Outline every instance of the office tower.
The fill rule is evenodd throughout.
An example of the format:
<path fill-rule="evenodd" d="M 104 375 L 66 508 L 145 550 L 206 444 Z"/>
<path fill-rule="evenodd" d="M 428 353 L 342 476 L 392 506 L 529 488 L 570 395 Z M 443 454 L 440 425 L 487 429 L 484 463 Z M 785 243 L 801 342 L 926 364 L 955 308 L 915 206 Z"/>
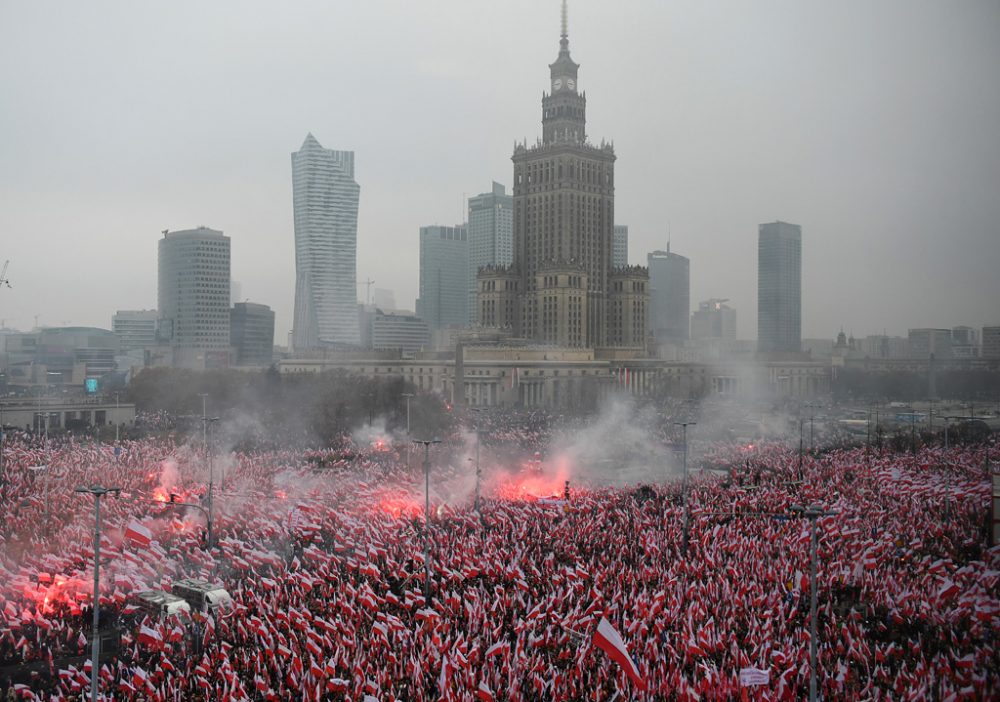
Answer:
<path fill-rule="evenodd" d="M 801 226 L 777 221 L 759 225 L 758 256 L 758 351 L 765 353 L 801 353 Z"/>
<path fill-rule="evenodd" d="M 119 310 L 112 317 L 112 331 L 120 338 L 121 351 L 125 352 L 136 349 L 152 348 L 157 342 L 157 330 L 158 310 Z"/>
<path fill-rule="evenodd" d="M 229 364 L 230 322 L 229 304 L 230 296 L 230 239 L 220 231 L 200 227 L 192 230 L 165 232 L 158 245 L 158 337 L 173 349 L 173 365 L 188 368 L 205 368 L 224 367 Z"/>
<path fill-rule="evenodd" d="M 995 359 L 1000 358 L 1000 326 L 983 326 L 981 334 L 981 357 L 986 358 Z"/>
<path fill-rule="evenodd" d="M 927 359 L 932 355 L 937 359 L 947 359 L 952 357 L 952 349 L 953 343 L 952 330 L 940 328 L 919 328 L 908 330 L 909 349 L 911 358 Z"/>
<path fill-rule="evenodd" d="M 565 6 L 564 2 L 559 54 L 550 67 L 551 90 L 542 97 L 542 141 L 530 146 L 526 141 L 515 146 L 513 157 L 513 261 L 510 267 L 493 266 L 479 277 L 479 320 L 505 320 L 512 325 L 514 335 L 533 342 L 564 347 L 610 347 L 644 351 L 648 276 L 642 267 L 614 269 L 612 254 L 614 222 L 614 149 L 610 143 L 590 144 L 586 134 L 586 96 L 578 89 L 578 66 L 570 56 Z M 609 325 L 609 314 L 616 317 Z"/>
<path fill-rule="evenodd" d="M 649 307 L 650 311 L 649 320 L 650 331 L 656 344 L 673 344 L 681 347 L 689 338 L 690 304 L 690 262 L 687 257 L 671 252 L 668 244 L 667 251 L 658 250 L 646 255 L 649 274 L 650 296 Z"/>
<path fill-rule="evenodd" d="M 236 366 L 269 366 L 274 360 L 274 340 L 275 314 L 268 305 L 238 301 L 231 309 L 231 345 L 234 349 Z"/>
<path fill-rule="evenodd" d="M 612 257 L 612 264 L 613 268 L 621 268 L 628 265 L 628 238 L 629 232 L 628 225 L 615 225 L 613 234 Z"/>
<path fill-rule="evenodd" d="M 294 224 L 296 259 L 296 284 L 293 329 L 293 343 L 296 350 L 335 345 L 357 346 L 360 342 L 356 287 L 357 223 L 360 188 L 354 177 L 354 152 L 324 149 L 310 132 L 298 152 L 292 153 Z"/>
<path fill-rule="evenodd" d="M 465 224 L 452 227 L 435 225 L 420 227 L 419 267 L 420 271 L 419 295 L 416 314 L 427 322 L 432 331 L 448 327 L 463 327 L 467 325 L 469 246 L 467 228 Z"/>
<path fill-rule="evenodd" d="M 483 193 L 469 199 L 468 228 L 469 250 L 468 308 L 470 325 L 479 322 L 476 303 L 477 287 L 477 274 L 481 268 L 489 266 L 510 266 L 513 255 L 513 197 L 505 193 L 505 186 L 493 181 L 491 193 Z"/>
<path fill-rule="evenodd" d="M 737 334 L 737 322 L 736 311 L 727 305 L 728 299 L 711 299 L 699 303 L 699 308 L 692 314 L 690 331 L 692 340 L 718 340 L 728 342 L 736 342 Z"/>
<path fill-rule="evenodd" d="M 369 334 L 371 341 L 371 347 L 376 350 L 383 350 L 400 349 L 404 356 L 411 357 L 418 351 L 422 350 L 430 343 L 430 334 L 429 327 L 426 321 L 414 315 L 386 313 L 381 310 L 376 309 L 371 317 Z"/>

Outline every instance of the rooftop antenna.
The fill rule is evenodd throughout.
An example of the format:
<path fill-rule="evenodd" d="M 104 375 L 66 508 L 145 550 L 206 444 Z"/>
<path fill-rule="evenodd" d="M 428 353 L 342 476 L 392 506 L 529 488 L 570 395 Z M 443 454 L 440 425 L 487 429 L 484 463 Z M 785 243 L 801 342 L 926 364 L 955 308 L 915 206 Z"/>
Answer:
<path fill-rule="evenodd" d="M 561 37 L 565 38 L 568 37 L 568 5 L 567 0 L 563 0 L 561 10 Z"/>

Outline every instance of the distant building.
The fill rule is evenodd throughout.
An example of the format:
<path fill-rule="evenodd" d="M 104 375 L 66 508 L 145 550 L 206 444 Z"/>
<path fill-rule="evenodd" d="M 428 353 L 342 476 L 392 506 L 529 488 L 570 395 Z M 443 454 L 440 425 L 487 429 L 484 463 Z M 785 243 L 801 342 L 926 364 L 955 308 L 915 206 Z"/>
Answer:
<path fill-rule="evenodd" d="M 993 359 L 1000 358 L 1000 326 L 983 326 L 981 336 L 981 354 L 983 358 L 988 358 Z"/>
<path fill-rule="evenodd" d="M 466 225 L 446 226 L 435 225 L 420 227 L 419 266 L 419 295 L 416 312 L 418 316 L 426 321 L 432 331 L 447 327 L 465 327 L 468 321 L 468 293 L 469 245 Z"/>
<path fill-rule="evenodd" d="M 235 364 L 239 366 L 269 366 L 273 361 L 274 345 L 275 314 L 268 305 L 238 301 L 231 309 L 231 342 L 235 355 Z"/>
<path fill-rule="evenodd" d="M 671 344 L 682 346 L 689 339 L 690 301 L 690 262 L 688 258 L 670 251 L 668 246 L 667 251 L 657 250 L 647 255 L 650 291 L 649 302 L 649 328 L 656 345 Z"/>
<path fill-rule="evenodd" d="M 801 226 L 778 221 L 759 225 L 758 252 L 758 350 L 763 353 L 801 353 Z"/>
<path fill-rule="evenodd" d="M 502 319 L 511 325 L 511 336 L 552 347 L 597 349 L 614 356 L 645 354 L 648 278 L 643 268 L 616 270 L 613 265 L 615 152 L 612 143 L 591 144 L 586 133 L 586 96 L 578 82 L 578 66 L 570 56 L 567 25 L 563 22 L 557 58 L 549 65 L 551 90 L 542 95 L 542 138 L 538 142 L 514 144 L 513 163 L 513 263 L 508 267 L 499 265 L 484 271 L 479 281 L 479 323 L 486 327 L 489 319 Z"/>
<path fill-rule="evenodd" d="M 977 358 L 980 354 L 979 332 L 974 328 L 966 326 L 957 326 L 952 329 L 952 353 L 955 358 Z"/>
<path fill-rule="evenodd" d="M 377 350 L 399 349 L 404 357 L 411 357 L 417 352 L 427 347 L 430 341 L 430 330 L 426 321 L 414 315 L 386 313 L 377 309 L 371 319 L 371 327 L 370 334 L 372 349 Z"/>
<path fill-rule="evenodd" d="M 172 349 L 172 365 L 189 368 L 228 367 L 230 346 L 230 239 L 221 232 L 205 227 L 166 233 L 159 241 L 158 266 L 158 337 Z"/>
<path fill-rule="evenodd" d="M 629 230 L 628 225 L 615 225 L 613 233 L 612 254 L 612 266 L 615 268 L 621 268 L 628 265 L 628 248 Z"/>
<path fill-rule="evenodd" d="M 82 386 L 88 378 L 99 379 L 116 370 L 115 356 L 120 352 L 119 336 L 108 330 L 89 327 L 50 327 L 28 333 L 14 333 L 6 336 L 7 376 L 8 383 L 22 385 L 71 385 Z"/>
<path fill-rule="evenodd" d="M 907 338 L 895 336 L 891 337 L 887 335 L 870 335 L 858 341 L 858 349 L 863 357 L 878 359 L 901 359 L 909 357 L 909 342 Z"/>
<path fill-rule="evenodd" d="M 397 308 L 396 300 L 394 291 L 390 289 L 377 287 L 373 289 L 371 304 L 387 312 L 395 311 Z"/>
<path fill-rule="evenodd" d="M 360 342 L 357 300 L 357 223 L 360 188 L 354 177 L 354 151 L 337 151 L 323 148 L 312 134 L 308 134 L 299 151 L 292 154 L 294 226 L 295 234 L 296 280 L 293 333 L 295 350 L 338 345 L 357 346 Z"/>
<path fill-rule="evenodd" d="M 112 331 L 119 337 L 121 351 L 125 352 L 150 348 L 157 344 L 157 332 L 158 310 L 119 310 L 112 317 Z"/>
<path fill-rule="evenodd" d="M 691 336 L 692 340 L 718 339 L 722 341 L 731 342 L 737 339 L 737 320 L 736 311 L 725 304 L 729 299 L 711 299 L 699 303 L 699 308 L 691 316 Z"/>
<path fill-rule="evenodd" d="M 507 194 L 503 185 L 493 181 L 491 193 L 483 193 L 469 199 L 468 226 L 469 258 L 468 296 L 467 307 L 469 315 L 468 324 L 477 324 L 477 274 L 481 268 L 489 266 L 509 266 L 513 259 L 513 197 Z"/>
<path fill-rule="evenodd" d="M 908 336 L 910 356 L 915 359 L 927 359 L 933 354 L 936 360 L 952 358 L 952 334 L 950 329 L 921 328 L 908 330 Z"/>

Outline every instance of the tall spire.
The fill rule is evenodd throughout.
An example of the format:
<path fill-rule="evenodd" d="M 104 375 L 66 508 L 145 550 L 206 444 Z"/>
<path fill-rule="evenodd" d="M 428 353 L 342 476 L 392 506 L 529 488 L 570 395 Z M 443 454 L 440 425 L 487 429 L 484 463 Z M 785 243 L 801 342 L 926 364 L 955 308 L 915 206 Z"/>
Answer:
<path fill-rule="evenodd" d="M 561 33 L 560 46 L 561 52 L 568 52 L 568 4 L 567 0 L 562 0 L 561 13 Z"/>

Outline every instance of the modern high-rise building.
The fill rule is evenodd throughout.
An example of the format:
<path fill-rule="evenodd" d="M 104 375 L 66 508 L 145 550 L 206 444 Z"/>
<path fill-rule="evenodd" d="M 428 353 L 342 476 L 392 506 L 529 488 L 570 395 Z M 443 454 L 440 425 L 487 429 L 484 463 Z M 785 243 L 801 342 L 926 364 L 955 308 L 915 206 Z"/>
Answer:
<path fill-rule="evenodd" d="M 911 358 L 926 359 L 932 355 L 938 360 L 951 358 L 953 342 L 952 330 L 944 328 L 917 328 L 908 330 L 909 349 Z"/>
<path fill-rule="evenodd" d="M 298 152 L 292 153 L 294 223 L 296 264 L 296 284 L 293 329 L 293 342 L 295 350 L 336 345 L 357 346 L 360 342 L 359 321 L 357 303 L 357 223 L 360 188 L 354 177 L 354 152 L 324 149 L 310 132 Z"/>
<path fill-rule="evenodd" d="M 649 328 L 656 345 L 669 344 L 681 346 L 689 339 L 691 307 L 690 302 L 690 262 L 688 258 L 670 251 L 668 243 L 667 251 L 657 250 L 647 255 L 650 290 L 649 311 Z"/>
<path fill-rule="evenodd" d="M 446 226 L 433 225 L 420 228 L 419 267 L 419 298 L 416 304 L 416 315 L 427 322 L 432 331 L 447 327 L 465 327 L 468 322 L 468 295 L 469 243 L 466 225 Z"/>
<path fill-rule="evenodd" d="M 629 230 L 628 225 L 614 225 L 612 252 L 612 266 L 615 268 L 621 268 L 628 265 L 628 244 Z"/>
<path fill-rule="evenodd" d="M 513 259 L 513 197 L 505 193 L 505 186 L 493 181 L 491 193 L 483 193 L 469 199 L 468 228 L 469 251 L 468 308 L 470 325 L 478 322 L 477 303 L 477 275 L 480 268 L 491 266 L 509 266 Z"/>
<path fill-rule="evenodd" d="M 558 346 L 644 350 L 648 276 L 644 267 L 613 268 L 614 202 L 614 149 L 611 143 L 591 144 L 586 135 L 586 95 L 578 89 L 578 66 L 570 55 L 564 2 L 560 50 L 550 69 L 551 91 L 542 97 L 542 141 L 530 146 L 526 142 L 516 145 L 513 156 L 513 261 L 510 267 L 491 266 L 479 276 L 479 317 L 482 324 L 509 324 L 514 335 L 538 343 Z"/>
<path fill-rule="evenodd" d="M 221 232 L 204 227 L 191 230 L 165 232 L 158 245 L 158 338 L 173 349 L 173 365 L 190 368 L 226 367 L 229 363 L 230 335 L 230 239 Z"/>
<path fill-rule="evenodd" d="M 692 340 L 716 339 L 726 342 L 735 342 L 737 337 L 737 321 L 736 310 L 725 304 L 729 299 L 711 299 L 699 303 L 699 308 L 692 314 L 690 331 Z"/>
<path fill-rule="evenodd" d="M 777 221 L 759 225 L 758 254 L 758 351 L 762 353 L 801 353 L 801 229 L 799 225 Z"/>
<path fill-rule="evenodd" d="M 376 309 L 370 319 L 370 333 L 371 347 L 376 350 L 400 349 L 403 355 L 408 357 L 425 348 L 430 343 L 430 331 L 426 321 L 414 315 L 404 314 L 385 313 L 380 309 Z"/>
<path fill-rule="evenodd" d="M 238 302 L 231 308 L 231 344 L 234 350 L 236 366 L 269 366 L 274 360 L 274 342 L 275 314 L 269 306 L 250 302 Z"/>
<path fill-rule="evenodd" d="M 1000 358 L 1000 326 L 983 326 L 981 334 L 981 357 L 992 359 Z"/>
<path fill-rule="evenodd" d="M 150 348 L 157 344 L 157 330 L 158 310 L 119 310 L 112 317 L 112 331 L 119 337 L 121 345 L 121 351 L 126 352 L 132 350 Z"/>

